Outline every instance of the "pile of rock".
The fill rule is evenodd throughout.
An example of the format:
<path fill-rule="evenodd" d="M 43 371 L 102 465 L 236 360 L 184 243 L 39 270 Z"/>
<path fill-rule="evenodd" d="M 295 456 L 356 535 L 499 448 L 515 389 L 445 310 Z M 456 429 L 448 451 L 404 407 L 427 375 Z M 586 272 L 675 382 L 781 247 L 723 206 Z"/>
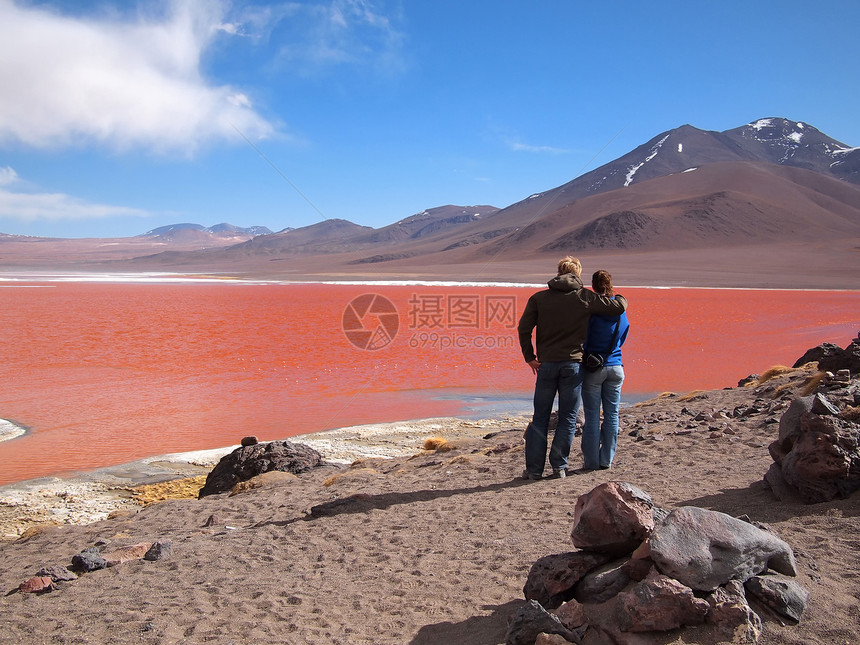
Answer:
<path fill-rule="evenodd" d="M 652 642 L 647 636 L 672 630 L 700 626 L 717 634 L 720 640 L 756 643 L 761 632 L 761 617 L 750 607 L 750 598 L 796 625 L 806 607 L 808 592 L 793 579 L 797 574 L 793 550 L 761 524 L 696 507 L 683 507 L 670 511 L 656 507 L 648 494 L 628 483 L 607 481 L 577 499 L 571 538 L 577 551 L 545 556 L 533 564 L 523 591 L 528 603 L 512 618 L 506 638 L 507 645 L 532 645 L 536 643 L 615 643 L 619 645 Z"/>
<path fill-rule="evenodd" d="M 135 560 L 157 561 L 172 557 L 172 542 L 168 540 L 159 540 L 155 542 L 146 542 L 111 548 L 108 540 L 100 540 L 96 545 L 86 548 L 71 558 L 70 568 L 63 565 L 54 565 L 43 567 L 33 576 L 22 583 L 13 592 L 41 594 L 59 589 L 58 585 L 76 580 L 80 575 L 112 567 Z"/>
<path fill-rule="evenodd" d="M 825 502 L 839 497 L 843 498 L 860 489 L 860 387 L 857 377 L 860 372 L 860 335 L 846 349 L 827 343 L 808 350 L 798 362 L 818 361 L 818 368 L 824 372 L 817 391 L 814 395 L 796 398 L 780 419 L 778 439 L 770 444 L 769 451 L 774 462 L 764 477 L 779 500 L 792 501 L 797 498 L 807 503 Z"/>

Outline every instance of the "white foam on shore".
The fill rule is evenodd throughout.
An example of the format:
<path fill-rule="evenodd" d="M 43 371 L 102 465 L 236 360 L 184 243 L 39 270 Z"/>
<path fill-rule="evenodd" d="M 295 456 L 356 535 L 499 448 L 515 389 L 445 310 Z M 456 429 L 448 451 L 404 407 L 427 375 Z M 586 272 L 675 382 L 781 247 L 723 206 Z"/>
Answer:
<path fill-rule="evenodd" d="M 0 441 L 6 441 L 21 436 L 26 433 L 26 429 L 18 425 L 11 421 L 4 419 L 0 419 Z"/>

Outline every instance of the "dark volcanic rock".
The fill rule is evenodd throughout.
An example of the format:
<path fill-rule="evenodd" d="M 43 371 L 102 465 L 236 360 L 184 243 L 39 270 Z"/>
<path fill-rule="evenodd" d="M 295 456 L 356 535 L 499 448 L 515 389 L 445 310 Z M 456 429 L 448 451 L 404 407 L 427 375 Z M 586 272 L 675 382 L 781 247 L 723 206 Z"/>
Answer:
<path fill-rule="evenodd" d="M 97 547 L 91 547 L 72 557 L 72 570 L 84 573 L 106 568 L 107 566 L 107 561 L 100 553 Z"/>
<path fill-rule="evenodd" d="M 844 349 L 832 343 L 825 343 L 810 349 L 795 363 L 794 368 L 810 362 L 818 362 L 819 370 L 834 372 L 847 368 L 853 374 L 860 373 L 860 334 Z"/>
<path fill-rule="evenodd" d="M 540 633 L 553 634 L 559 634 L 571 642 L 578 643 L 580 641 L 577 635 L 565 627 L 557 617 L 549 613 L 535 600 L 530 600 L 516 612 L 511 620 L 505 639 L 506 645 L 533 645 Z"/>
<path fill-rule="evenodd" d="M 579 551 L 545 556 L 537 560 L 531 567 L 523 592 L 526 599 L 538 601 L 542 605 L 550 609 L 554 609 L 573 597 L 574 587 L 589 571 L 612 560 L 611 556 L 603 554 Z"/>
<path fill-rule="evenodd" d="M 221 459 L 209 475 L 204 486 L 197 497 L 202 498 L 206 496 L 230 491 L 237 483 L 248 480 L 263 473 L 271 471 L 280 471 L 299 474 L 317 466 L 321 463 L 322 457 L 317 451 L 305 445 L 286 441 L 272 441 L 238 448 Z"/>

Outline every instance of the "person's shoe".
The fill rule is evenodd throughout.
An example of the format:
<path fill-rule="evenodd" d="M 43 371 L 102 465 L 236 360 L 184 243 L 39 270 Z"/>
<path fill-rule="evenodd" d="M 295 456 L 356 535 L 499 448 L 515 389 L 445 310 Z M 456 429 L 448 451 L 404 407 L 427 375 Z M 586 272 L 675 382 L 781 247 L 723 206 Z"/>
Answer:
<path fill-rule="evenodd" d="M 552 474 L 552 478 L 554 479 L 558 479 L 565 478 L 567 474 L 567 473 L 566 469 L 554 469 Z"/>
<path fill-rule="evenodd" d="M 542 475 L 538 473 L 532 473 L 524 469 L 522 476 L 523 479 L 528 480 L 542 480 Z"/>

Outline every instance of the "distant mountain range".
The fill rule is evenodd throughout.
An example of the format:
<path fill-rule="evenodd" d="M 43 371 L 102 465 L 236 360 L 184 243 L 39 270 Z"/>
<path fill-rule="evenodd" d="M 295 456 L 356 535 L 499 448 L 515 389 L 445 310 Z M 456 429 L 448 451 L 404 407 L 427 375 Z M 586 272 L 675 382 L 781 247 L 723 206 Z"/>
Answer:
<path fill-rule="evenodd" d="M 223 223 L 210 227 L 204 227 L 198 224 L 183 223 L 165 226 L 154 229 L 143 234 L 144 237 L 159 237 L 165 239 L 175 239 L 179 237 L 193 237 L 201 234 L 227 238 L 246 237 L 251 238 L 258 235 L 272 234 L 271 230 L 264 226 L 255 226 L 248 228 L 242 228 L 227 223 Z"/>
<path fill-rule="evenodd" d="M 210 228 L 187 223 L 156 229 L 140 237 L 166 244 L 160 253 L 112 258 L 113 269 L 212 270 L 326 278 L 353 275 L 384 277 L 427 274 L 488 279 L 529 278 L 551 272 L 558 255 L 576 254 L 610 266 L 648 283 L 682 282 L 693 272 L 715 284 L 735 283 L 764 272 L 784 286 L 792 281 L 786 271 L 811 273 L 808 281 L 835 281 L 848 288 L 860 288 L 860 150 L 834 140 L 807 123 L 769 117 L 724 132 L 706 131 L 687 125 L 660 134 L 621 157 L 556 188 L 529 196 L 505 208 L 486 206 L 444 206 L 430 209 L 376 230 L 337 218 L 274 233 L 263 227 L 241 229 L 225 224 Z M 202 248 L 188 248 L 194 235 Z"/>

